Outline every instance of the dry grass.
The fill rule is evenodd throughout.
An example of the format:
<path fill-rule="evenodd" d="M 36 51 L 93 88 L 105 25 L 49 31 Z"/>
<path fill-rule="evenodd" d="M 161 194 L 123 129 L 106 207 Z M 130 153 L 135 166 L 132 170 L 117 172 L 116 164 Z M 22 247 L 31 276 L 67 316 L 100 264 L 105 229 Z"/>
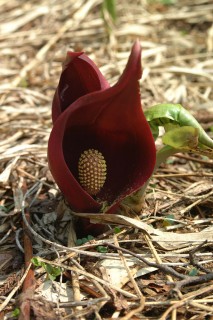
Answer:
<path fill-rule="evenodd" d="M 110 83 L 115 83 L 125 66 L 133 40 L 139 38 L 143 47 L 143 79 L 141 84 L 143 108 L 166 101 L 180 103 L 191 111 L 209 133 L 213 125 L 213 24 L 213 5 L 211 0 L 181 0 L 165 6 L 162 1 L 139 0 L 135 1 L 117 0 L 117 22 L 109 34 L 100 13 L 102 1 L 96 0 L 40 0 L 30 1 L 14 0 L 8 1 L 0 0 L 0 53 L 1 59 L 0 80 L 0 102 L 1 135 L 0 148 L 0 229 L 1 239 L 0 259 L 1 267 L 0 319 L 13 319 L 11 311 L 28 299 L 33 312 L 32 319 L 213 319 L 212 238 L 202 246 L 190 241 L 184 247 L 167 250 L 136 229 L 123 226 L 121 234 L 116 235 L 108 234 L 82 247 L 65 247 L 70 240 L 70 214 L 65 214 L 63 219 L 56 223 L 56 212 L 60 211 L 60 194 L 48 169 L 46 154 L 47 143 L 51 127 L 51 101 L 60 75 L 61 65 L 68 48 L 78 51 L 83 50 L 96 62 Z M 211 226 L 213 209 L 212 182 L 212 161 L 198 156 L 180 154 L 159 169 L 151 182 L 146 199 L 146 206 L 142 213 L 143 221 L 160 230 L 178 233 L 198 233 Z M 57 278 L 58 284 L 70 281 L 74 291 L 73 296 L 67 295 L 68 300 L 51 302 L 38 291 L 37 295 L 29 294 L 18 298 L 25 277 L 22 248 L 27 233 L 22 231 L 23 206 L 30 207 L 31 224 L 34 231 L 31 238 L 34 253 L 42 258 L 45 262 L 63 269 L 63 276 Z M 121 287 L 112 283 L 107 276 L 107 270 L 99 263 L 105 258 L 120 261 L 128 275 L 128 281 Z M 183 276 L 196 269 L 201 282 L 183 284 Z M 44 270 L 40 267 L 36 272 L 34 282 L 37 289 L 44 280 Z M 108 244 L 108 253 L 99 253 L 94 247 Z M 165 217 L 172 213 L 176 222 L 166 225 Z M 148 273 L 132 277 L 139 270 L 144 270 L 146 265 Z M 177 274 L 168 272 L 162 265 L 170 266 Z M 134 258 L 133 266 L 127 263 Z M 150 263 L 156 264 L 152 270 Z"/>

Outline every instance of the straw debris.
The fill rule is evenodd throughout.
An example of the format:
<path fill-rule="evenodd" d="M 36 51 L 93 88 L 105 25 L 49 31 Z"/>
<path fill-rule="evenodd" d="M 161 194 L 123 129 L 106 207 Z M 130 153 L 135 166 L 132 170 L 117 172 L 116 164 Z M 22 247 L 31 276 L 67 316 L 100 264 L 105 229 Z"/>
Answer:
<path fill-rule="evenodd" d="M 40 0 L 36 1 L 2 0 L 0 4 L 0 54 L 1 58 L 0 79 L 0 221 L 1 248 L 0 253 L 1 279 L 0 319 L 14 319 L 18 307 L 20 319 L 87 319 L 212 319 L 213 309 L 213 294 L 212 217 L 213 207 L 212 160 L 193 154 L 180 154 L 171 158 L 156 172 L 149 186 L 145 204 L 138 227 L 136 217 L 122 218 L 117 216 L 109 222 L 107 217 L 95 217 L 117 228 L 101 236 L 77 247 L 70 211 L 63 201 L 48 168 L 47 159 L 47 143 L 51 128 L 51 103 L 67 50 L 84 51 L 94 60 L 111 84 L 116 82 L 126 63 L 132 43 L 136 38 L 141 41 L 143 48 L 143 78 L 141 82 L 142 99 L 144 108 L 163 102 L 179 103 L 191 111 L 211 137 L 213 126 L 213 72 L 213 5 L 211 0 L 188 0 L 170 1 L 158 0 L 116 1 L 116 20 L 111 20 L 110 15 L 101 13 L 102 1 Z M 111 271 L 118 275 L 125 274 L 119 283 L 112 283 Z M 48 276 L 51 280 L 49 289 L 44 289 L 45 280 Z M 33 260 L 35 268 L 31 267 L 32 250 L 37 259 Z"/>

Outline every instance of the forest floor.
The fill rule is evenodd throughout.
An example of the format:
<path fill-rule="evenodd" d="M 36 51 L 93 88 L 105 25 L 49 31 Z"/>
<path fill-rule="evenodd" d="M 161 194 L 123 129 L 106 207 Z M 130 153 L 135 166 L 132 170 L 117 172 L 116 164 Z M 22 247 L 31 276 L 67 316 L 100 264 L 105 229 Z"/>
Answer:
<path fill-rule="evenodd" d="M 51 105 L 67 50 L 83 51 L 96 63 L 111 85 L 116 83 L 126 64 L 132 45 L 137 38 L 141 41 L 142 49 L 143 76 L 140 84 L 143 109 L 156 104 L 168 102 L 181 104 L 192 113 L 209 135 L 213 136 L 213 4 L 211 0 L 155 0 L 116 0 L 116 22 L 112 21 L 107 11 L 102 12 L 102 0 L 30 0 L 0 0 L 0 123 L 0 244 L 0 284 L 0 319 L 147 319 L 203 319 L 208 320 L 213 319 L 213 228 L 212 224 L 213 208 L 213 160 L 193 153 L 180 153 L 168 159 L 153 176 L 148 188 L 143 210 L 140 217 L 144 225 L 138 228 L 131 220 L 120 219 L 116 228 L 80 246 L 73 246 L 72 216 L 68 208 L 63 207 L 62 196 L 49 171 L 47 157 L 47 143 L 52 128 Z M 146 230 L 151 225 L 157 233 L 148 237 Z M 158 241 L 159 231 L 164 240 Z"/>

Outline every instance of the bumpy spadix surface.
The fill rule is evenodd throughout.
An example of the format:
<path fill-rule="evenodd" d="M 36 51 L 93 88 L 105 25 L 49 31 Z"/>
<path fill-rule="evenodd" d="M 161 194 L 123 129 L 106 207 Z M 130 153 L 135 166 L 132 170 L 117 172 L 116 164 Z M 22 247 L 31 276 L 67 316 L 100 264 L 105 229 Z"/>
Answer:
<path fill-rule="evenodd" d="M 101 189 L 104 185 L 106 178 L 106 162 L 103 156 L 98 150 L 92 149 L 88 149 L 83 152 L 80 157 L 78 164 L 79 181 L 82 187 L 91 195 L 95 195 L 99 193 Z"/>

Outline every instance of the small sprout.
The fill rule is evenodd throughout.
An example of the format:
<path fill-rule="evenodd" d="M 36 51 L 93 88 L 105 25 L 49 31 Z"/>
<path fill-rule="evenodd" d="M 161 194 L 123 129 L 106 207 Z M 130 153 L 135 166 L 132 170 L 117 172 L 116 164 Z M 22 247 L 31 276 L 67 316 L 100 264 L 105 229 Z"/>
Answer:
<path fill-rule="evenodd" d="M 192 277 L 193 276 L 197 276 L 198 272 L 197 268 L 192 268 L 189 272 L 189 274 L 188 275 Z"/>
<path fill-rule="evenodd" d="M 76 245 L 79 246 L 84 244 L 94 239 L 95 238 L 91 235 L 88 235 L 88 236 L 81 239 L 77 239 L 76 241 Z"/>
<path fill-rule="evenodd" d="M 60 267 L 55 267 L 51 265 L 39 260 L 39 259 L 35 257 L 31 259 L 31 263 L 32 262 L 34 266 L 39 267 L 43 267 L 47 274 L 47 279 L 54 280 L 62 273 L 60 272 L 62 272 Z"/>
<path fill-rule="evenodd" d="M 61 273 L 61 268 L 59 267 L 55 267 L 49 264 L 45 264 L 45 269 L 47 273 L 48 277 L 47 278 L 51 280 L 55 280 Z"/>
<path fill-rule="evenodd" d="M 95 238 L 91 235 L 88 235 L 87 237 L 88 241 L 90 241 L 94 239 Z"/>
<path fill-rule="evenodd" d="M 19 308 L 15 308 L 12 312 L 12 316 L 14 317 L 18 317 L 20 314 L 20 309 Z"/>
<path fill-rule="evenodd" d="M 83 241 L 82 243 L 82 239 L 77 239 L 76 242 L 77 247 L 78 246 L 82 245 Z"/>
<path fill-rule="evenodd" d="M 108 248 L 104 246 L 97 246 L 96 249 L 98 252 L 103 253 L 107 253 L 108 252 Z"/>
<path fill-rule="evenodd" d="M 38 260 L 40 259 L 37 258 L 35 257 L 31 259 L 32 264 L 36 267 L 38 267 L 42 266 L 42 262 Z"/>
<path fill-rule="evenodd" d="M 170 226 L 174 224 L 174 219 L 175 219 L 174 215 L 170 214 L 171 215 L 167 215 L 163 222 L 163 226 L 166 227 Z"/>
<path fill-rule="evenodd" d="M 121 232 L 121 229 L 119 227 L 115 227 L 114 229 L 114 233 L 117 234 Z"/>
<path fill-rule="evenodd" d="M 116 1 L 114 0 L 104 0 L 103 3 L 103 9 L 105 9 L 109 14 L 114 22 L 116 21 Z"/>
<path fill-rule="evenodd" d="M 116 15 L 116 1 L 114 0 L 104 0 L 102 4 L 102 17 L 105 23 L 107 28 L 111 29 L 116 20 L 117 16 Z"/>

